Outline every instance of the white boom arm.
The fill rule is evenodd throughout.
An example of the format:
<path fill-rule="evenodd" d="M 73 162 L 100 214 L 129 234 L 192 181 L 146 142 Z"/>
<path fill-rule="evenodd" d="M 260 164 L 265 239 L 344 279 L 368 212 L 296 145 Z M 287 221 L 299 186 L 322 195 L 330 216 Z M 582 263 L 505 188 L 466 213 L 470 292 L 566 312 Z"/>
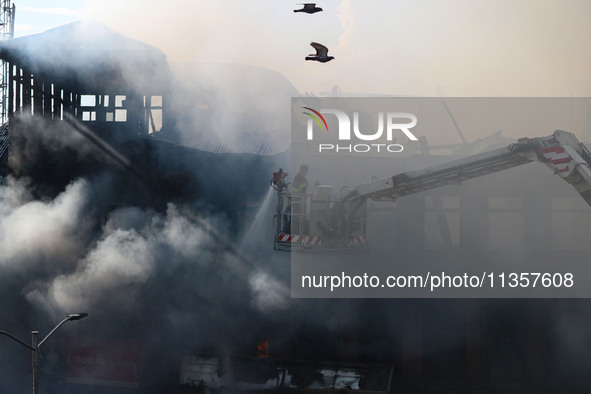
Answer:
<path fill-rule="evenodd" d="M 463 181 L 511 168 L 534 161 L 543 162 L 574 187 L 591 206 L 591 155 L 588 149 L 578 140 L 574 134 L 564 131 L 557 130 L 551 136 L 535 138 L 524 138 L 506 147 L 470 156 L 443 164 L 416 171 L 410 171 L 349 188 L 344 191 L 343 201 L 357 201 L 369 198 L 379 201 L 392 201 L 399 197 L 451 184 L 458 184 Z"/>

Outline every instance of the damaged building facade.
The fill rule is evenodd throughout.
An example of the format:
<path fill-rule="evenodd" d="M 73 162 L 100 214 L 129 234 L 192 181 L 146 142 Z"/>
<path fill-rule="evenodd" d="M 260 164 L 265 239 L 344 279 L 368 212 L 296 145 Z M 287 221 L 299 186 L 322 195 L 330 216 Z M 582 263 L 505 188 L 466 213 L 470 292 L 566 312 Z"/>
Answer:
<path fill-rule="evenodd" d="M 99 130 L 105 138 L 119 140 L 136 136 L 143 136 L 161 130 L 163 122 L 163 96 L 168 94 L 172 83 L 170 71 L 164 54 L 156 48 L 122 36 L 97 23 L 91 22 L 79 22 L 51 30 L 41 34 L 13 39 L 2 43 L 1 56 L 8 65 L 6 109 L 10 120 L 20 113 L 40 116 L 52 120 L 63 120 L 67 113 Z"/>

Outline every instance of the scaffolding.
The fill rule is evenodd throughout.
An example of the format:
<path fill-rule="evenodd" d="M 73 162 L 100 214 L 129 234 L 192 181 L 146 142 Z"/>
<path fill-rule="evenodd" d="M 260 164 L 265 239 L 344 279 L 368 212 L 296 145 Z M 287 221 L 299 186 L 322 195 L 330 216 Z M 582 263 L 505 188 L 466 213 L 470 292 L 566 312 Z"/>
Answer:
<path fill-rule="evenodd" d="M 11 0 L 1 0 L 0 17 L 0 40 L 7 40 L 14 37 L 14 27 L 15 5 L 11 4 Z M 2 59 L 0 68 L 1 72 L 0 79 L 0 124 L 3 124 L 8 118 L 8 92 L 9 70 L 9 63 Z"/>

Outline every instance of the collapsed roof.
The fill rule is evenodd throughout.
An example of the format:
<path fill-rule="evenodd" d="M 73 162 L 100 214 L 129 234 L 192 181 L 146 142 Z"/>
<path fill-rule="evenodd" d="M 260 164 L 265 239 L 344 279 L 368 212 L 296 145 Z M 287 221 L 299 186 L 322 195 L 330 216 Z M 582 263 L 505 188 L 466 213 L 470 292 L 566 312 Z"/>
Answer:
<path fill-rule="evenodd" d="M 130 90 L 145 94 L 162 94 L 169 86 L 171 74 L 165 55 L 161 50 L 137 40 L 129 38 L 115 32 L 95 21 L 79 21 L 41 33 L 0 42 L 0 57 L 35 76 L 35 79 L 53 83 L 63 89 L 82 92 L 103 93 L 115 93 Z"/>

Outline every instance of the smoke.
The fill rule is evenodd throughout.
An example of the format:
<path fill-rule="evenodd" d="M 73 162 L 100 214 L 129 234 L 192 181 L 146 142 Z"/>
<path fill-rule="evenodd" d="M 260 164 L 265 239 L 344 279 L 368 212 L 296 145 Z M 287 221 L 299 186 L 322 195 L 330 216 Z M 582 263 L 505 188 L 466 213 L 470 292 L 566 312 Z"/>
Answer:
<path fill-rule="evenodd" d="M 166 53 L 171 64 L 225 63 L 247 65 L 272 70 L 288 77 L 299 91 L 310 90 L 316 91 L 319 81 L 326 81 L 329 90 L 336 78 L 332 75 L 337 68 L 329 64 L 319 67 L 303 60 L 310 50 L 310 41 L 319 41 L 332 48 L 336 45 L 342 29 L 334 9 L 338 4 L 336 0 L 323 6 L 326 11 L 310 17 L 291 12 L 299 6 L 294 4 L 265 1 L 256 4 L 227 1 L 209 2 L 205 1 L 189 2 L 181 0 L 167 2 L 166 8 L 155 2 L 147 2 L 140 7 L 133 1 L 100 1 L 90 2 L 86 16 L 94 18 L 117 31 L 160 48 Z M 115 8 L 119 9 L 117 13 L 108 12 Z M 163 26 L 156 30 L 153 26 Z M 134 22 L 130 24 L 130 15 Z"/>
<path fill-rule="evenodd" d="M 174 114 L 175 129 L 179 132 L 179 142 L 183 145 L 211 151 L 250 152 L 265 154 L 282 152 L 288 149 L 290 140 L 289 118 L 290 98 L 300 94 L 282 74 L 263 68 L 233 64 L 188 63 L 173 67 L 178 86 L 171 98 L 169 108 Z"/>
<path fill-rule="evenodd" d="M 44 282 L 35 284 L 27 293 L 27 299 L 34 304 L 41 304 L 55 316 L 63 315 L 64 311 L 83 310 L 117 313 L 129 312 L 137 307 L 142 286 L 157 275 L 173 272 L 184 264 L 193 264 L 197 266 L 208 262 L 207 249 L 203 244 L 208 238 L 203 229 L 180 214 L 176 206 L 170 204 L 166 213 L 162 214 L 133 207 L 124 208 L 111 212 L 94 247 L 89 248 L 86 255 L 77 262 L 75 271 L 59 275 Z"/>
<path fill-rule="evenodd" d="M 69 185 L 64 192 L 58 195 L 55 199 L 48 201 L 42 201 L 33 199 L 30 191 L 27 187 L 27 179 L 16 180 L 8 177 L 7 184 L 0 188 L 0 213 L 3 219 L 0 225 L 0 265 L 21 271 L 28 270 L 40 264 L 52 269 L 50 262 L 62 260 L 68 262 L 82 251 L 85 236 L 88 231 L 88 224 L 83 216 L 83 210 L 87 208 L 87 194 L 89 183 L 83 180 L 78 180 Z"/>
<path fill-rule="evenodd" d="M 226 346 L 230 348 L 256 342 L 267 319 L 259 320 L 260 316 L 273 316 L 274 311 L 288 309 L 286 290 L 254 257 L 238 252 L 242 221 L 239 227 L 232 222 L 238 219 L 232 212 L 243 214 L 242 199 L 264 197 L 254 174 L 266 173 L 276 159 L 219 155 L 216 169 L 207 170 L 204 165 L 211 162 L 210 155 L 147 140 L 131 149 L 125 144 L 112 147 L 133 159 L 128 161 L 147 177 L 142 179 L 112 160 L 65 122 L 48 124 L 40 118 L 24 117 L 14 123 L 11 135 L 11 176 L 4 179 L 0 189 L 0 259 L 2 304 L 8 312 L 10 305 L 24 305 L 18 316 L 3 319 L 3 330 L 15 332 L 43 321 L 58 321 L 71 312 L 88 312 L 93 320 L 67 329 L 81 336 L 129 338 L 126 327 L 138 327 L 134 337 L 142 341 L 145 351 L 164 354 L 168 364 L 154 373 L 155 379 L 165 378 L 179 353 L 173 350 L 180 346 L 197 352 L 205 346 Z M 238 182 L 231 170 L 253 168 L 253 175 Z M 192 333 L 188 340 L 172 339 L 163 347 L 161 337 L 178 338 L 186 333 Z M 162 177 L 166 178 L 166 198 L 160 192 Z M 190 171 L 188 177 L 170 177 Z M 268 179 L 265 175 L 262 184 L 267 185 Z M 250 191 L 241 192 L 245 185 Z"/>
<path fill-rule="evenodd" d="M 157 274 L 172 273 L 188 264 L 198 269 L 211 267 L 215 258 L 220 258 L 219 264 L 224 265 L 224 260 L 240 268 L 240 273 L 248 272 L 252 267 L 235 257 L 230 259 L 212 254 L 211 248 L 216 249 L 207 231 L 230 235 L 225 224 L 216 230 L 224 218 L 191 219 L 199 210 L 198 206 L 179 206 L 169 203 L 164 213 L 148 207 L 129 206 L 111 210 L 112 204 L 103 204 L 104 211 L 98 211 L 94 203 L 99 195 L 102 200 L 106 197 L 103 191 L 105 173 L 94 178 L 76 180 L 66 186 L 64 191 L 53 197 L 44 195 L 41 200 L 32 198 L 38 188 L 25 178 L 18 180 L 9 177 L 7 183 L 1 190 L 3 222 L 1 227 L 3 264 L 25 269 L 24 261 L 34 265 L 41 262 L 58 263 L 53 269 L 59 272 L 29 286 L 26 296 L 31 304 L 42 305 L 55 318 L 68 311 L 87 309 L 121 313 L 137 306 L 141 287 Z M 29 164 L 30 175 L 38 179 L 34 171 L 44 167 L 35 153 L 45 148 L 45 139 L 28 138 L 28 159 L 38 161 Z M 77 166 L 78 157 L 69 157 L 68 166 Z M 260 307 L 271 307 L 268 303 L 255 303 Z M 120 181 L 116 175 L 110 175 L 112 182 Z M 220 243 L 224 239 L 219 235 L 213 242 Z M 260 293 L 256 279 L 252 287 Z M 56 133 L 53 138 L 62 139 L 63 135 Z M 229 241 L 221 246 L 227 250 Z M 111 195 L 114 203 L 119 196 Z M 12 164 L 18 167 L 19 160 Z M 101 225 L 101 217 L 106 219 Z M 57 148 L 54 153 L 61 154 Z M 205 227 L 212 226 L 208 231 Z"/>
<path fill-rule="evenodd" d="M 16 178 L 8 177 L 0 190 L 0 267 L 1 317 L 7 331 L 37 325 L 39 321 L 54 321 L 68 313 L 83 311 L 90 313 L 92 320 L 81 322 L 74 332 L 81 336 L 139 339 L 153 357 L 147 371 L 164 380 L 172 362 L 165 364 L 182 352 L 198 352 L 208 347 L 250 352 L 258 339 L 271 337 L 271 346 L 284 350 L 287 356 L 305 359 L 355 359 L 399 363 L 396 377 L 403 377 L 411 348 L 434 365 L 448 365 L 446 371 L 456 368 L 454 378 L 463 381 L 465 340 L 469 319 L 478 314 L 453 301 L 345 300 L 292 300 L 288 295 L 289 257 L 272 254 L 270 238 L 262 232 L 269 249 L 241 251 L 241 229 L 247 226 L 245 200 L 261 202 L 271 169 L 284 166 L 285 156 L 271 157 L 210 155 L 142 140 L 115 146 L 130 156 L 135 169 L 150 175 L 148 184 L 117 165 L 65 123 L 51 126 L 38 120 L 24 119 L 14 134 L 11 168 Z M 285 113 L 290 107 L 282 104 L 292 87 L 277 73 L 258 78 L 259 69 L 231 67 L 208 74 L 205 68 L 195 69 L 192 82 L 200 82 L 195 96 L 179 94 L 172 102 L 181 142 L 189 143 L 194 135 L 210 134 L 212 146 L 221 141 L 234 146 L 249 138 L 285 140 Z M 483 355 L 506 355 L 494 349 L 496 340 L 510 337 L 513 342 L 525 337 L 522 331 L 510 331 L 511 323 L 521 324 L 524 302 L 483 303 L 481 324 L 487 331 Z M 568 336 L 568 324 L 579 310 L 562 311 L 557 306 L 558 325 L 541 311 L 533 312 L 540 325 Z M 286 89 L 276 96 L 261 87 L 272 76 L 271 92 L 280 85 Z M 587 319 L 575 320 L 577 338 L 583 338 Z M 392 223 L 384 219 L 384 237 L 390 236 Z M 502 188 L 504 179 L 479 184 Z M 326 169 L 326 179 L 334 179 L 335 166 Z M 510 343 L 506 354 L 512 366 L 518 357 L 512 356 Z M 575 353 L 575 338 L 568 344 L 569 354 Z M 444 358 L 450 353 L 457 357 L 452 363 Z M 352 22 L 346 27 L 362 31 Z M 392 247 L 390 238 L 383 240 L 383 244 Z"/>
<path fill-rule="evenodd" d="M 588 4 L 576 0 L 568 1 L 558 9 L 552 1 L 514 3 L 510 1 L 476 3 L 460 0 L 442 4 L 436 1 L 410 2 L 354 1 L 326 1 L 321 5 L 325 11 L 312 15 L 293 14 L 294 4 L 260 1 L 255 5 L 230 1 L 170 1 L 165 8 L 156 2 L 148 2 L 140 7 L 133 1 L 96 1 L 91 3 L 87 14 L 124 34 L 152 44 L 164 51 L 172 62 L 205 62 L 247 64 L 281 72 L 301 91 L 329 91 L 333 85 L 340 85 L 343 91 L 356 93 L 401 94 L 430 96 L 443 86 L 450 96 L 514 96 L 588 96 L 590 82 L 586 71 L 589 67 L 589 28 L 587 23 L 591 10 Z M 310 49 L 309 41 L 325 43 L 336 60 L 321 66 L 302 60 Z M 498 29 L 499 20 L 503 22 L 505 29 Z"/>
<path fill-rule="evenodd" d="M 289 305 L 289 291 L 286 287 L 285 283 L 282 283 L 275 278 L 264 272 L 258 272 L 252 275 L 249 282 L 253 292 L 253 303 L 258 309 L 264 312 L 271 312 L 280 309 L 286 309 Z"/>
<path fill-rule="evenodd" d="M 30 160 L 21 178 L 7 178 L 0 190 L 2 253 L 2 302 L 6 309 L 13 304 L 24 305 L 21 317 L 2 320 L 8 325 L 2 328 L 13 331 L 45 321 L 56 321 L 68 313 L 86 311 L 92 316 L 67 330 L 81 337 L 133 338 L 142 341 L 148 362 L 147 371 L 156 381 L 171 381 L 168 372 L 180 353 L 208 350 L 214 353 L 252 353 L 258 340 L 269 339 L 274 355 L 314 360 L 353 359 L 375 362 L 401 362 L 409 357 L 409 332 L 420 332 L 417 352 L 426 360 L 450 366 L 442 369 L 460 382 L 456 369 L 463 370 L 467 327 L 475 320 L 483 332 L 483 357 L 489 357 L 488 369 L 517 382 L 527 374 L 518 362 L 536 343 L 514 346 L 528 334 L 529 320 L 548 328 L 545 335 L 559 333 L 550 350 L 553 354 L 561 351 L 585 361 L 574 342 L 584 341 L 585 318 L 572 319 L 579 309 L 565 310 L 556 302 L 538 303 L 550 307 L 554 317 L 545 316 L 548 308 L 531 309 L 529 303 L 516 301 L 484 302 L 471 307 L 469 303 L 446 300 L 295 300 L 289 298 L 289 255 L 273 252 L 263 226 L 253 230 L 268 241 L 253 239 L 258 248 L 241 248 L 240 229 L 249 227 L 242 221 L 237 231 L 221 209 L 214 210 L 202 203 L 205 192 L 196 191 L 192 199 L 169 203 L 161 210 L 158 197 L 122 203 L 119 193 L 129 181 L 129 174 L 106 160 L 101 165 L 102 170 L 79 174 L 64 185 L 55 184 L 53 188 L 41 187 L 47 164 L 35 153 L 45 148 L 46 140 L 29 136 L 46 128 L 21 126 L 20 135 L 29 141 Z M 213 189 L 221 208 L 240 200 L 244 194 L 233 196 L 234 186 Z M 71 156 L 62 163 L 77 168 L 88 168 L 83 157 Z M 157 166 L 164 167 L 172 158 L 157 156 Z M 243 180 L 249 183 L 259 172 L 253 172 Z M 67 138 L 68 132 L 54 134 L 56 139 Z M 486 181 L 500 187 L 502 180 Z M 55 140 L 51 146 L 68 146 Z M 505 364 L 516 368 L 510 374 Z M 564 341 L 571 332 L 577 336 Z M 397 377 L 405 374 L 402 365 Z M 498 340 L 495 350 L 488 347 Z"/>
<path fill-rule="evenodd" d="M 119 294 L 117 298 L 118 311 L 123 312 L 135 306 L 134 286 L 144 284 L 153 271 L 154 260 L 153 253 L 147 240 L 133 231 L 117 230 L 110 234 L 106 234 L 104 239 L 100 240 L 96 248 L 77 264 L 77 269 L 75 273 L 58 276 L 48 284 L 42 285 L 42 289 L 34 289 L 27 294 L 28 301 L 36 304 L 43 303 L 48 310 L 59 311 L 55 316 L 62 314 L 67 310 L 97 310 L 97 305 L 101 305 L 115 294 Z"/>

